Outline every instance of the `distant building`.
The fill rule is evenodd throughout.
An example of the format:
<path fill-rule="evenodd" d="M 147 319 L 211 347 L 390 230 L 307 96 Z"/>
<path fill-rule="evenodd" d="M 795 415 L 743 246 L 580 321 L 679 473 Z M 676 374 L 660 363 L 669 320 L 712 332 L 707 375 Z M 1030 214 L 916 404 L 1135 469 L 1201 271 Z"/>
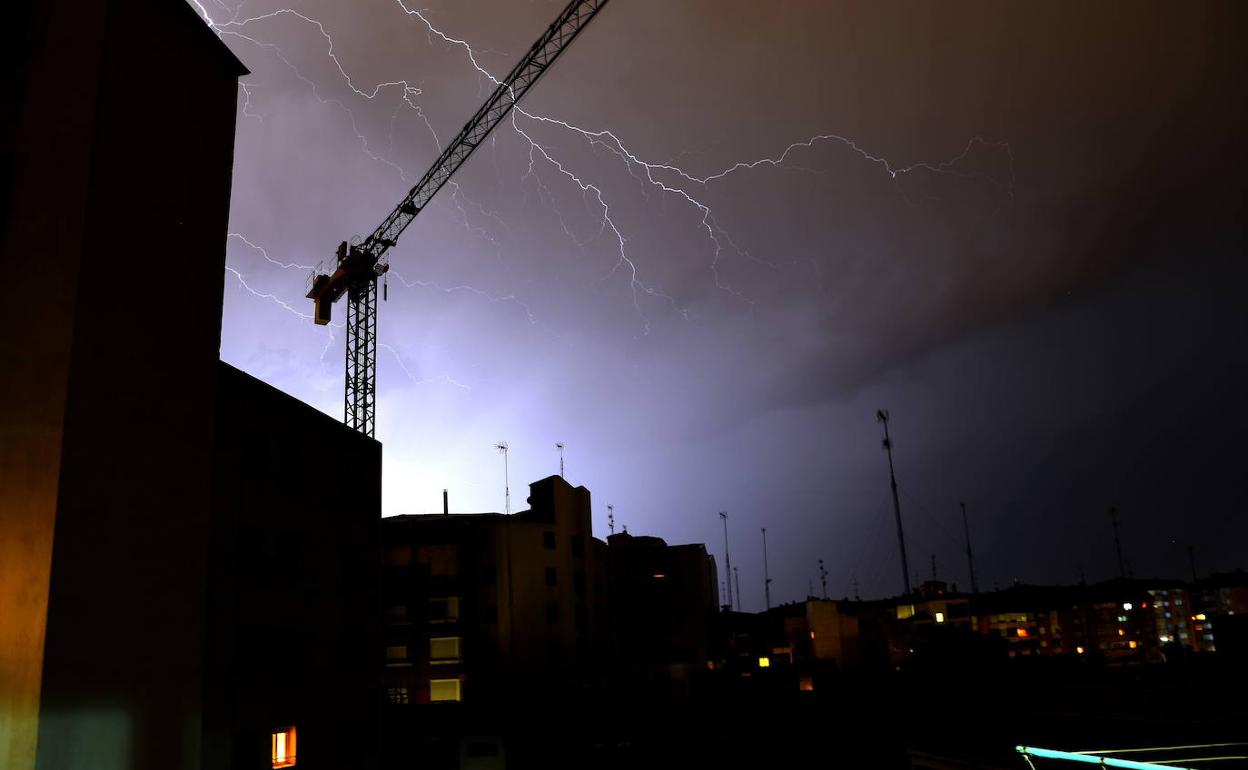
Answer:
<path fill-rule="evenodd" d="M 529 509 L 509 516 L 494 513 L 406 515 L 383 519 L 385 688 L 391 705 L 461 702 L 492 705 L 509 699 L 528 703 L 535 692 L 543 694 L 584 685 L 593 678 L 600 643 L 599 600 L 603 593 L 602 576 L 594 571 L 589 491 L 554 476 L 530 484 Z"/>
<path fill-rule="evenodd" d="M 376 632 L 381 446 L 219 361 L 224 269 L 240 63 L 184 1 L 22 2 L 8 12 L 13 108 L 0 119 L 8 155 L 0 168 L 5 204 L 0 236 L 8 270 L 1 318 L 0 466 L 0 767 L 12 770 L 154 770 L 168 768 L 371 767 L 378 705 Z"/>
<path fill-rule="evenodd" d="M 627 691 L 671 695 L 688 694 L 691 676 L 706 669 L 716 612 L 718 582 L 715 562 L 702 544 L 670 545 L 658 537 L 631 535 L 625 532 L 608 536 L 605 554 L 608 596 L 612 686 Z"/>

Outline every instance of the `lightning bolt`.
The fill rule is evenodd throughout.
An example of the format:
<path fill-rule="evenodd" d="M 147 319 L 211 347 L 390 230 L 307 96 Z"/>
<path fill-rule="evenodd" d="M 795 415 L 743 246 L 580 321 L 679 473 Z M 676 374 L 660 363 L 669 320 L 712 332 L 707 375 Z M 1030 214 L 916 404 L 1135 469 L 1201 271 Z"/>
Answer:
<path fill-rule="evenodd" d="M 628 279 L 633 307 L 642 324 L 642 334 L 649 334 L 652 325 L 643 307 L 643 298 L 658 298 L 688 318 L 690 313 L 674 297 L 643 279 L 638 262 L 629 249 L 629 238 L 613 216 L 612 196 L 534 135 L 532 127 L 542 126 L 581 138 L 594 153 L 603 152 L 620 161 L 646 197 L 648 189 L 674 198 L 689 208 L 710 249 L 708 266 L 715 288 L 728 293 L 751 307 L 754 300 L 725 280 L 720 271 L 723 258 L 730 253 L 775 271 L 784 265 L 757 256 L 736 242 L 706 199 L 708 189 L 741 174 L 765 168 L 793 168 L 812 171 L 793 164 L 794 154 L 824 144 L 837 144 L 885 172 L 908 202 L 912 202 L 900 181 L 921 171 L 987 182 L 1010 201 L 1014 192 L 1014 160 L 1011 145 L 973 136 L 953 158 L 900 165 L 870 150 L 851 137 L 828 132 L 792 142 L 777 153 L 734 162 L 705 174 L 692 173 L 672 159 L 662 162 L 641 158 L 614 130 L 592 129 L 516 106 L 510 114 L 509 127 L 528 145 L 528 166 L 520 181 L 523 188 L 530 180 L 554 213 L 565 235 L 580 248 L 592 239 L 577 238 L 538 169 L 547 167 L 576 188 L 598 211 L 595 237 L 607 237 L 614 245 L 615 260 L 598 280 L 605 281 L 622 272 Z M 191 0 L 217 35 L 227 35 L 269 51 L 302 81 L 320 103 L 334 106 L 345 114 L 365 156 L 390 168 L 403 181 L 410 184 L 409 173 L 386 155 L 394 155 L 394 123 L 405 108 L 420 119 L 440 152 L 442 146 L 418 99 L 422 89 L 403 78 L 364 87 L 359 86 L 338 56 L 333 37 L 321 21 L 290 7 L 240 18 L 245 0 L 232 10 L 221 0 L 213 0 L 230 15 L 226 21 L 215 21 L 199 0 Z M 318 84 L 302 72 L 277 45 L 248 33 L 249 26 L 288 17 L 314 29 L 325 44 L 325 54 L 345 86 L 356 98 L 373 101 L 392 91 L 399 94 L 390 122 L 389 152 L 385 155 L 373 150 L 350 108 L 340 99 L 324 96 Z M 464 229 L 490 243 L 500 255 L 500 241 L 484 227 L 471 223 L 469 211 L 510 235 L 512 230 L 499 214 L 472 200 L 458 183 L 452 181 L 449 203 L 457 209 Z M 404 0 L 394 0 L 405 16 L 417 18 L 429 37 L 461 50 L 483 83 L 501 83 L 480 61 L 485 49 L 476 49 L 466 40 L 451 35 L 434 25 L 425 11 L 409 7 Z M 531 324 L 538 323 L 530 307 L 513 294 L 498 295 L 468 285 L 444 286 L 431 281 L 409 280 L 395 273 L 405 288 L 433 289 L 447 294 L 466 292 L 496 304 L 513 304 L 522 310 Z M 965 173 L 960 165 L 979 149 L 1003 153 L 1008 159 L 1008 177 L 1003 181 L 983 172 Z M 309 268 L 276 260 L 240 234 L 232 234 L 278 267 Z M 243 84 L 243 115 L 253 118 L 250 87 Z M 240 273 L 233 271 L 242 284 L 256 296 L 276 301 L 292 310 L 285 302 L 247 286 Z"/>

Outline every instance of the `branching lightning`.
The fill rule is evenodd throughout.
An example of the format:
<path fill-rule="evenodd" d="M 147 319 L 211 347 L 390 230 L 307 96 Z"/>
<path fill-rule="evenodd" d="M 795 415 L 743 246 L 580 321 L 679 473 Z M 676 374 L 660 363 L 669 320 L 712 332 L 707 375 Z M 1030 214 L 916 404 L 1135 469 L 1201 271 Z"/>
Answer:
<path fill-rule="evenodd" d="M 579 138 L 596 154 L 600 151 L 621 162 L 647 198 L 649 190 L 673 198 L 689 210 L 709 250 L 708 268 L 715 287 L 751 307 L 755 301 L 721 274 L 724 256 L 733 255 L 774 271 L 785 265 L 760 257 L 736 242 L 707 199 L 707 190 L 741 174 L 766 168 L 803 168 L 792 164 L 794 153 L 823 144 L 838 144 L 881 170 L 895 183 L 920 171 L 986 181 L 1008 200 L 1013 200 L 1014 160 L 1010 144 L 972 137 L 958 154 L 946 160 L 898 164 L 865 148 L 855 139 L 831 132 L 792 142 L 779 153 L 731 163 L 710 173 L 696 174 L 677 164 L 679 156 L 660 163 L 640 157 L 613 129 L 590 129 L 560 118 L 538 114 L 516 105 L 508 120 L 513 133 L 528 145 L 528 165 L 520 180 L 522 188 L 534 186 L 554 214 L 566 236 L 580 248 L 600 236 L 611 241 L 614 260 L 598 279 L 604 282 L 621 273 L 628 278 L 632 305 L 646 335 L 652 328 L 645 307 L 646 298 L 658 299 L 688 319 L 690 311 L 664 289 L 643 278 L 643 270 L 630 248 L 630 238 L 613 213 L 613 194 L 533 134 L 538 125 Z M 422 88 L 406 79 L 395 79 L 361 87 L 340 58 L 327 25 L 301 11 L 289 7 L 243 17 L 244 0 L 231 10 L 222 0 L 211 0 L 227 12 L 225 21 L 214 20 L 200 0 L 191 0 L 216 34 L 231 37 L 270 52 L 307 87 L 320 104 L 333 106 L 346 116 L 361 151 L 372 161 L 383 164 L 408 185 L 413 177 L 393 158 L 395 122 L 405 109 L 422 122 L 439 151 L 442 145 L 420 102 Z M 254 28 L 286 18 L 314 29 L 324 43 L 324 54 L 354 98 L 375 102 L 385 94 L 397 94 L 390 122 L 389 151 L 383 154 L 373 148 L 350 107 L 340 99 L 329 96 L 274 43 L 258 36 Z M 491 244 L 499 257 L 502 245 L 491 230 L 495 225 L 510 237 L 513 230 L 498 213 L 473 200 L 454 179 L 442 201 L 456 208 L 465 230 Z M 597 232 L 588 239 L 577 237 L 540 173 L 545 168 L 572 185 L 595 212 Z M 497 85 L 500 81 L 479 60 L 485 52 L 435 26 L 425 11 L 410 7 L 405 0 L 394 0 L 404 16 L 419 20 L 429 38 L 463 50 L 468 63 L 486 83 Z M 410 280 L 394 273 L 403 287 L 433 290 L 448 294 L 465 293 L 495 304 L 512 304 L 522 310 L 531 325 L 539 323 L 530 306 L 514 294 L 499 295 L 468 285 L 444 286 L 432 281 Z M 985 173 L 961 171 L 963 162 L 978 149 L 1002 153 L 1008 160 L 1008 176 L 1004 181 Z M 310 317 L 273 295 L 253 289 L 236 269 L 227 267 L 244 287 L 256 297 L 272 301 L 304 320 Z M 229 234 L 281 269 L 312 269 L 306 265 L 279 261 L 239 232 Z M 253 109 L 253 84 L 241 84 L 243 116 L 263 120 Z M 426 383 L 414 377 L 391 346 L 381 345 L 391 352 L 412 382 Z M 898 187 L 903 198 L 910 201 L 905 189 Z M 448 378 L 444 379 L 457 387 L 467 387 Z M 327 354 L 333 332 L 321 355 Z M 472 223 L 474 218 L 490 227 Z"/>

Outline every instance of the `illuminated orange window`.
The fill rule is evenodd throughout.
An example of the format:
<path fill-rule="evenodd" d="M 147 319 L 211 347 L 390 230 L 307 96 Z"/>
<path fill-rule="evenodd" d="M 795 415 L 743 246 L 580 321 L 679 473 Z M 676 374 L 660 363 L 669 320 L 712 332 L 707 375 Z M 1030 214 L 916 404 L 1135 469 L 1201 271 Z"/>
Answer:
<path fill-rule="evenodd" d="M 296 750 L 296 730 L 294 726 L 276 729 L 272 734 L 272 768 L 284 768 L 295 767 L 297 759 Z"/>
<path fill-rule="evenodd" d="M 1029 634 L 1027 628 L 1017 628 L 1017 636 L 1020 638 L 1027 638 Z"/>

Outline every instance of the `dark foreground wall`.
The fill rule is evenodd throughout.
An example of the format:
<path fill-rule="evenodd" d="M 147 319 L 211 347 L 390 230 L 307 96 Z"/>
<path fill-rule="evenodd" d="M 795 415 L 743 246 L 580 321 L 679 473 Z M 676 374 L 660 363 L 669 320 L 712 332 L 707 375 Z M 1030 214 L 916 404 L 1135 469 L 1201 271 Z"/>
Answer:
<path fill-rule="evenodd" d="M 223 363 L 219 365 L 218 415 L 212 500 L 215 514 L 211 554 L 205 696 L 208 717 L 205 727 L 205 768 L 270 768 L 270 734 L 275 728 L 297 727 L 298 768 L 371 768 L 381 696 L 380 593 L 381 445 L 291 397 Z"/>
<path fill-rule="evenodd" d="M 6 66 L 2 220 L 4 292 L 0 341 L 0 543 L 0 766 L 22 770 L 43 768 L 137 768 L 193 765 L 202 747 L 198 720 L 215 383 L 231 173 L 237 78 L 245 70 L 184 3 L 163 0 L 19 1 L 7 21 Z"/>

